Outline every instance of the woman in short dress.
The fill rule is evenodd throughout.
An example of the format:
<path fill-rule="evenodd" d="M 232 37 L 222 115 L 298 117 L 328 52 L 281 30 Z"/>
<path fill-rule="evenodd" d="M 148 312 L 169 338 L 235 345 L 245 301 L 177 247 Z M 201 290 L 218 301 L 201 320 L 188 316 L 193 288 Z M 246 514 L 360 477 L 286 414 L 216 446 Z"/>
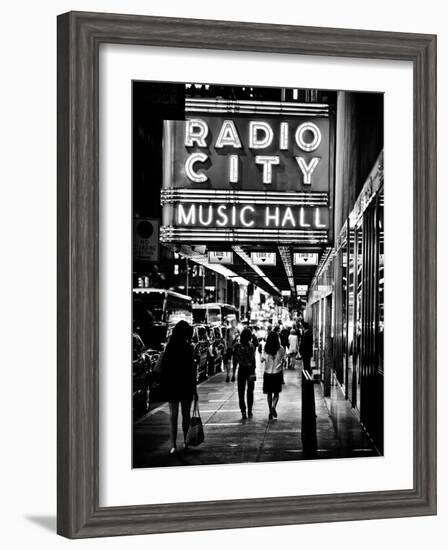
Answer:
<path fill-rule="evenodd" d="M 285 356 L 285 349 L 281 346 L 279 336 L 277 332 L 271 331 L 267 338 L 263 354 L 261 359 L 265 366 L 263 382 L 263 393 L 267 394 L 267 400 L 269 411 L 269 419 L 277 418 L 277 413 L 276 409 L 279 401 L 279 394 L 282 390 L 283 369 Z"/>
<path fill-rule="evenodd" d="M 294 369 L 296 360 L 297 354 L 299 350 L 299 341 L 296 329 L 292 329 L 289 336 L 288 341 L 288 369 Z"/>

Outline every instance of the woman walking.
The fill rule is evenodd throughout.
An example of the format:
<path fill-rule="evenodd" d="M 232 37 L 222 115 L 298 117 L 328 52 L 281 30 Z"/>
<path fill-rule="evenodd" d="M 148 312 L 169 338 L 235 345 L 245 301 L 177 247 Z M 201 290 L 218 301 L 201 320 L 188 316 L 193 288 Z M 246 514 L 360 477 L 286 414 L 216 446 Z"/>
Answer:
<path fill-rule="evenodd" d="M 255 349 L 252 343 L 252 331 L 248 328 L 244 328 L 241 333 L 239 342 L 234 347 L 234 365 L 238 364 L 237 383 L 238 388 L 239 404 L 243 421 L 249 416 L 250 419 L 253 415 L 252 411 L 254 396 L 255 374 L 256 367 L 255 358 Z M 247 387 L 247 410 L 245 398 L 246 385 Z"/>
<path fill-rule="evenodd" d="M 292 329 L 290 334 L 288 338 L 288 369 L 294 369 L 296 360 L 297 354 L 299 350 L 298 345 L 298 336 L 296 330 Z"/>
<path fill-rule="evenodd" d="M 225 339 L 224 344 L 225 346 L 223 359 L 226 372 L 226 382 L 229 383 L 231 379 L 233 383 L 235 380 L 235 361 L 232 360 L 233 349 L 238 333 L 235 322 L 233 319 L 230 324 L 226 329 L 225 334 Z M 232 377 L 230 380 L 230 374 L 232 370 Z M 233 370 L 232 367 L 232 362 L 233 364 Z"/>
<path fill-rule="evenodd" d="M 267 394 L 267 399 L 269 410 L 269 419 L 277 418 L 277 413 L 276 409 L 279 399 L 279 394 L 282 390 L 282 386 L 283 368 L 285 356 L 285 349 L 281 346 L 278 333 L 271 331 L 268 336 L 261 361 L 265 364 L 263 384 L 263 393 Z"/>
<path fill-rule="evenodd" d="M 196 387 L 196 370 L 193 355 L 193 348 L 191 344 L 193 329 L 186 321 L 181 320 L 175 326 L 163 354 L 161 366 L 161 384 L 166 398 L 169 403 L 170 419 L 170 454 L 174 454 L 177 449 L 176 442 L 177 438 L 179 405 L 180 403 L 182 414 L 182 426 L 184 438 L 184 447 L 186 448 L 185 442 L 190 422 L 190 411 L 193 398 L 198 399 Z"/>

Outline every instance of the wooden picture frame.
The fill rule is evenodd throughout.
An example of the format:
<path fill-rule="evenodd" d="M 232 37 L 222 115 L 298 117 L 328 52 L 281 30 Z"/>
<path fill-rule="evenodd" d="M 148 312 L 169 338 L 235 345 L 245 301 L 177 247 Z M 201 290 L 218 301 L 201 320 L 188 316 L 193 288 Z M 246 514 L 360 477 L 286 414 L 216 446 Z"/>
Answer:
<path fill-rule="evenodd" d="M 436 513 L 436 141 L 436 36 L 429 35 L 319 28 L 92 13 L 70 12 L 58 17 L 58 512 L 57 529 L 59 534 L 71 538 L 185 531 L 428 515 Z M 99 276 L 99 171 L 98 118 L 99 46 L 106 43 L 234 50 L 412 61 L 414 76 L 414 311 L 413 328 L 414 436 L 413 453 L 414 482 L 412 489 L 369 492 L 236 500 L 114 507 L 99 507 L 99 374 L 99 305 L 98 294 Z"/>

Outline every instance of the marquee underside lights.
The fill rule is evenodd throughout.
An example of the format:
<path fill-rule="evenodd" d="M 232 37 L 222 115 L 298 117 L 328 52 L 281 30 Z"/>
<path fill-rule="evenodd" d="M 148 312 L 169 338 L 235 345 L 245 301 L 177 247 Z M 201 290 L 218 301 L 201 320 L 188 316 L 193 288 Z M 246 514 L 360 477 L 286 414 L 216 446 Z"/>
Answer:
<path fill-rule="evenodd" d="M 187 203 L 198 203 L 203 202 L 209 204 L 261 204 L 265 205 L 284 204 L 291 206 L 328 206 L 329 200 L 329 193 L 298 192 L 293 193 L 287 192 L 264 192 L 237 190 L 217 190 L 207 189 L 203 190 L 193 189 L 181 189 L 169 188 L 161 190 L 161 201 L 162 205 L 172 204 L 176 202 Z"/>
<path fill-rule="evenodd" d="M 329 117 L 329 108 L 328 104 L 271 101 L 247 100 L 233 100 L 217 98 L 186 98 L 185 103 L 186 111 L 190 113 L 208 113 L 217 115 L 228 114 L 247 114 L 260 116 L 263 115 L 270 115 L 313 118 L 316 117 Z"/>
<path fill-rule="evenodd" d="M 272 282 L 270 278 L 266 276 L 264 272 L 260 269 L 258 265 L 254 263 L 249 255 L 239 246 L 234 246 L 233 248 L 234 252 L 240 256 L 255 272 L 260 278 L 264 280 L 264 282 L 268 284 L 276 293 L 280 294 L 281 292 L 279 288 Z"/>
<path fill-rule="evenodd" d="M 198 251 L 197 249 L 186 244 L 181 245 L 168 245 L 168 247 L 182 256 L 191 260 L 200 265 L 202 265 L 223 276 L 227 279 L 232 280 L 240 285 L 246 286 L 250 283 L 248 280 L 238 275 L 224 265 L 210 263 L 207 253 Z"/>
<path fill-rule="evenodd" d="M 325 245 L 328 241 L 328 232 L 324 230 L 320 231 L 292 230 L 286 231 L 282 230 L 254 229 L 224 229 L 212 228 L 214 230 L 194 228 L 188 229 L 169 226 L 162 226 L 160 232 L 160 238 L 161 242 L 166 243 L 186 242 L 193 243 L 233 242 L 244 243 L 279 243 L 313 245 Z"/>
<path fill-rule="evenodd" d="M 292 292 L 295 292 L 295 286 L 293 271 L 292 267 L 291 254 L 290 248 L 287 246 L 279 246 L 278 248 L 284 267 L 288 282 L 290 286 Z"/>

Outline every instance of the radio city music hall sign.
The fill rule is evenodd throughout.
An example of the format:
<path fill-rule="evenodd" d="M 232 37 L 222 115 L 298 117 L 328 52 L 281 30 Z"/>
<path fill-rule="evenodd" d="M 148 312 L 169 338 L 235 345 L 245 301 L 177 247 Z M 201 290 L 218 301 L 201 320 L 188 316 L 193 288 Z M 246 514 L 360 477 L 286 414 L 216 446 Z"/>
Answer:
<path fill-rule="evenodd" d="M 330 164 L 329 117 L 313 117 L 283 116 L 264 118 L 237 116 L 228 117 L 207 115 L 189 116 L 186 121 L 166 121 L 164 132 L 164 183 L 162 193 L 164 212 L 163 225 L 172 229 L 170 234 L 175 240 L 175 228 L 182 228 L 182 237 L 188 237 L 188 228 L 205 228 L 218 230 L 219 235 L 228 235 L 229 231 L 240 236 L 240 240 L 253 240 L 249 233 L 259 230 L 277 230 L 271 239 L 281 243 L 283 234 L 296 235 L 305 240 L 308 232 L 313 239 L 319 233 L 321 242 L 328 239 L 330 224 Z"/>

